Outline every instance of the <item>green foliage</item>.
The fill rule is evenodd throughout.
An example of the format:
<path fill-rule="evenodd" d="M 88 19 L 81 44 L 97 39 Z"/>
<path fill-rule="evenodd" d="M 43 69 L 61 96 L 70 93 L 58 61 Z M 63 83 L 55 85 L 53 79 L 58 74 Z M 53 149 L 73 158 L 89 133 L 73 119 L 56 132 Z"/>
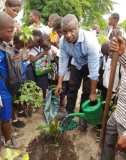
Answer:
<path fill-rule="evenodd" d="M 30 38 L 34 38 L 32 37 L 32 33 L 33 29 L 25 25 L 21 27 L 21 32 L 20 39 L 25 43 L 27 43 Z"/>
<path fill-rule="evenodd" d="M 113 2 L 110 0 L 105 0 L 107 1 L 103 0 L 81 0 L 83 3 L 82 7 L 83 7 L 84 14 L 84 18 L 86 23 L 90 23 L 94 21 L 95 20 L 96 20 L 102 17 L 102 15 L 103 15 L 107 13 L 112 10 L 112 6 Z"/>
<path fill-rule="evenodd" d="M 124 20 L 120 25 L 126 32 L 126 20 Z"/>
<path fill-rule="evenodd" d="M 8 149 L 3 150 L 0 156 L 0 159 L 5 160 L 13 160 L 18 157 L 21 153 L 19 150 L 17 150 L 6 148 Z"/>
<path fill-rule="evenodd" d="M 109 114 L 109 118 L 115 110 L 117 105 L 113 103 L 115 102 L 111 101 L 110 105 L 109 109 L 110 107 L 109 112 L 108 116 Z"/>
<path fill-rule="evenodd" d="M 108 40 L 107 36 L 103 34 L 101 34 L 98 36 L 98 40 L 101 45 L 107 42 Z"/>
<path fill-rule="evenodd" d="M 29 160 L 30 158 L 29 159 L 29 154 L 27 153 L 22 153 L 21 150 L 13 149 L 6 148 L 2 150 L 0 156 L 0 160 L 19 160 L 17 159 L 25 160 Z"/>
<path fill-rule="evenodd" d="M 31 81 L 28 81 L 26 82 L 21 86 L 20 91 L 21 95 L 19 96 L 17 100 L 15 100 L 15 104 L 16 103 L 20 104 L 19 103 L 23 105 L 31 106 L 36 108 L 40 108 L 42 105 L 43 100 L 42 97 L 43 97 L 42 90 L 37 86 L 35 82 Z"/>
<path fill-rule="evenodd" d="M 41 0 L 27 0 L 27 2 L 25 4 L 25 14 L 28 18 L 28 14 L 31 9 L 36 9 L 40 11 L 43 19 L 44 19 L 44 22 L 47 22 L 48 16 L 53 13 L 57 13 L 62 16 L 63 16 L 69 13 L 75 14 L 78 18 L 84 18 L 84 25 L 89 26 L 97 22 L 102 20 L 102 22 L 100 22 L 101 26 L 102 27 L 103 27 L 103 23 L 105 25 L 103 22 L 103 20 L 102 16 L 112 10 L 113 1 L 111 0 L 68 0 L 47 0 L 49 1 Z"/>
<path fill-rule="evenodd" d="M 57 120 L 55 119 L 51 121 L 47 124 L 45 123 L 46 124 L 41 124 L 38 128 L 42 134 L 44 134 L 48 136 L 50 136 L 56 138 L 61 134 L 60 126 L 60 122 Z"/>

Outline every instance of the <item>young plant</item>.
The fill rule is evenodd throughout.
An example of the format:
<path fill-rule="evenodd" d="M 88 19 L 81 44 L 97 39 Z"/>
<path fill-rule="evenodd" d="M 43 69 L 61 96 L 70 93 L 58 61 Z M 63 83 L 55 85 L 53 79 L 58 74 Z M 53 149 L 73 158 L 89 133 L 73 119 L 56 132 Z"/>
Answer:
<path fill-rule="evenodd" d="M 16 101 L 15 99 L 15 103 L 20 104 L 23 106 L 24 105 L 26 110 L 29 110 L 29 108 L 40 108 L 42 106 L 43 100 L 43 94 L 41 88 L 38 87 L 35 82 L 31 81 L 26 81 L 21 87 L 19 91 L 20 92 L 20 96 L 17 99 Z"/>
<path fill-rule="evenodd" d="M 34 38 L 33 37 L 32 34 L 33 30 L 34 29 L 27 26 L 23 25 L 25 26 L 22 26 L 21 30 L 21 34 L 20 39 L 21 40 L 26 44 L 29 40 L 30 39 Z"/>
<path fill-rule="evenodd" d="M 55 142 L 57 138 L 61 135 L 60 122 L 57 120 L 55 119 L 51 121 L 47 124 L 45 123 L 40 125 L 37 129 L 39 129 L 41 133 L 47 136 L 54 138 L 54 140 Z"/>

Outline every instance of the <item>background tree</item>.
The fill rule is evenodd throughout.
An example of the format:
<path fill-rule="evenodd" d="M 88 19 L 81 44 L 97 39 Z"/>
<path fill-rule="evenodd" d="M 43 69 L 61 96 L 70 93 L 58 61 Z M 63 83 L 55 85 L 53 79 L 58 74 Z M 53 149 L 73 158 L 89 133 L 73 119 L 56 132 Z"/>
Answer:
<path fill-rule="evenodd" d="M 121 24 L 120 22 L 120 26 L 126 31 L 126 18 Z"/>
<path fill-rule="evenodd" d="M 105 14 L 111 11 L 112 10 L 113 2 L 112 0 L 68 0 L 47 0 L 29 0 L 25 1 L 24 9 L 25 11 L 25 15 L 29 15 L 28 14 L 32 9 L 36 9 L 40 11 L 42 15 L 44 22 L 47 22 L 48 16 L 53 13 L 57 13 L 62 16 L 67 15 L 65 14 L 71 13 L 75 14 L 79 19 L 83 18 L 83 24 L 87 26 L 89 26 L 93 24 L 94 23 L 96 23 L 103 27 L 105 24 L 105 23 L 102 17 Z"/>

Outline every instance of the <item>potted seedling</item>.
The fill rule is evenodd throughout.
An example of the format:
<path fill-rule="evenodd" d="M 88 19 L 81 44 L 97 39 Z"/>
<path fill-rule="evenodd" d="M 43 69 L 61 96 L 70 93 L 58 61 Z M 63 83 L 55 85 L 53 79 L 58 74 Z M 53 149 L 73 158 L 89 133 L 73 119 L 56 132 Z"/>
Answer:
<path fill-rule="evenodd" d="M 20 104 L 21 104 L 22 107 L 23 105 L 24 111 L 26 116 L 31 116 L 31 114 L 34 107 L 36 109 L 41 107 L 43 102 L 43 94 L 41 88 L 38 87 L 35 82 L 31 81 L 27 81 L 22 85 L 21 86 L 19 90 L 20 94 L 20 95 L 15 101 L 15 103 Z"/>

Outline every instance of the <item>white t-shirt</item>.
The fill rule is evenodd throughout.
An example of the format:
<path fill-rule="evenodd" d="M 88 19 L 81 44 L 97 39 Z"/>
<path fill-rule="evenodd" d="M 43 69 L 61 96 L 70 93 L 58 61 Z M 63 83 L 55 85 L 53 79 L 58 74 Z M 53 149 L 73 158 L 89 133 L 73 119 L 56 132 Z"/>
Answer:
<path fill-rule="evenodd" d="M 30 28 L 33 28 L 39 30 L 43 33 L 49 35 L 52 31 L 52 29 L 47 26 L 46 26 L 41 23 L 39 26 L 37 26 L 31 25 Z"/>

